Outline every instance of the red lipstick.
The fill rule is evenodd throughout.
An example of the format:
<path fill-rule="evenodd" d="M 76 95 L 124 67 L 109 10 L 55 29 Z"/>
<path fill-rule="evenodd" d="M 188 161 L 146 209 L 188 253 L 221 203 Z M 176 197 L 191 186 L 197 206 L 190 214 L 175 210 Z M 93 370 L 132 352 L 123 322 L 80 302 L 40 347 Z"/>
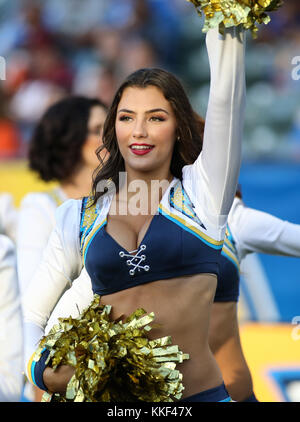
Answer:
<path fill-rule="evenodd" d="M 144 155 L 149 153 L 154 147 L 153 145 L 145 144 L 146 143 L 141 144 L 133 143 L 135 144 L 131 144 L 130 147 L 131 151 L 136 155 Z"/>

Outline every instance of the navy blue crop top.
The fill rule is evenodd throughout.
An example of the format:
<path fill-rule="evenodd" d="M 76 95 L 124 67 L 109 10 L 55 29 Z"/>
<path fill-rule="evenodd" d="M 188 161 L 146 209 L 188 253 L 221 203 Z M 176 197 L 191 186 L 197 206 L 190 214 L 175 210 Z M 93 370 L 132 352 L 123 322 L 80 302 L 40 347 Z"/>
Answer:
<path fill-rule="evenodd" d="M 237 302 L 239 297 L 240 268 L 238 255 L 234 239 L 230 230 L 229 226 L 227 224 L 226 235 L 220 258 L 220 266 L 218 279 L 214 302 Z"/>
<path fill-rule="evenodd" d="M 195 213 L 193 205 L 183 188 L 181 182 L 177 179 L 165 193 L 156 213 L 153 217 L 146 233 L 137 250 L 133 251 L 127 251 L 111 236 L 106 232 L 107 216 L 109 205 L 100 208 L 90 207 L 91 197 L 83 198 L 82 204 L 80 234 L 81 251 L 84 264 L 91 279 L 94 293 L 104 295 L 116 292 L 132 287 L 153 281 L 181 276 L 202 273 L 212 273 L 218 275 L 220 255 L 224 241 L 218 241 L 209 236 L 205 227 Z"/>

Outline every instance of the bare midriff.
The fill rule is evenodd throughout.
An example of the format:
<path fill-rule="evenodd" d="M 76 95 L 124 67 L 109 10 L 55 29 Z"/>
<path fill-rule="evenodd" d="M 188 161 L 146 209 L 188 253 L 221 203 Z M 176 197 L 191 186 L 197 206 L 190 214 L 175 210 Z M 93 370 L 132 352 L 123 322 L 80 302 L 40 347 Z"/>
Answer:
<path fill-rule="evenodd" d="M 124 319 L 138 308 L 143 308 L 147 313 L 154 312 L 155 318 L 153 322 L 154 326 L 147 336 L 152 339 L 171 335 L 172 344 L 177 344 L 182 352 L 189 354 L 189 358 L 176 366 L 183 375 L 183 384 L 185 388 L 183 392 L 182 398 L 187 397 L 218 386 L 222 383 L 222 376 L 219 368 L 208 346 L 208 337 L 210 313 L 216 287 L 217 279 L 214 274 L 194 274 L 196 275 L 154 281 L 101 297 L 101 303 L 111 305 L 112 309 L 111 317 L 115 319 L 120 317 Z"/>

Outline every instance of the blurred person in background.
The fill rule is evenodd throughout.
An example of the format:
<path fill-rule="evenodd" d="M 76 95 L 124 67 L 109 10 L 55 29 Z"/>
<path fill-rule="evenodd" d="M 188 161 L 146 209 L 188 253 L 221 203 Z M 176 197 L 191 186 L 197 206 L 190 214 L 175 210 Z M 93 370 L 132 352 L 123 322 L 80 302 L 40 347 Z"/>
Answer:
<path fill-rule="evenodd" d="M 220 272 L 211 316 L 209 336 L 209 343 L 223 374 L 225 384 L 233 400 L 245 402 L 254 402 L 258 401 L 253 391 L 252 377 L 244 355 L 240 340 L 237 306 L 239 297 L 240 263 L 247 255 L 254 252 L 282 256 L 300 257 L 300 226 L 280 219 L 272 215 L 246 206 L 242 200 L 241 191 L 239 187 L 228 217 L 227 233 L 221 255 Z"/>
<path fill-rule="evenodd" d="M 35 128 L 30 144 L 29 155 L 29 167 L 38 174 L 44 182 L 57 181 L 59 186 L 45 192 L 28 193 L 22 200 L 19 213 L 17 236 L 17 250 L 18 272 L 21 294 L 25 292 L 27 286 L 41 260 L 42 255 L 55 222 L 55 212 L 57 207 L 69 198 L 80 198 L 89 194 L 91 189 L 92 175 L 99 162 L 95 152 L 102 142 L 102 130 L 106 114 L 106 106 L 100 100 L 76 96 L 70 96 L 52 105 L 45 113 Z M 78 282 L 90 282 L 87 275 L 84 271 L 77 282 L 71 287 L 75 289 Z M 37 400 L 40 396 L 37 391 Z M 76 303 L 72 303 L 75 308 Z"/>
<path fill-rule="evenodd" d="M 278 218 L 266 212 L 247 207 L 242 199 L 241 185 L 239 183 L 232 207 L 229 213 L 225 240 L 221 255 L 220 270 L 212 311 L 210 323 L 209 338 L 210 347 L 221 369 L 227 390 L 234 401 L 245 402 L 254 402 L 258 401 L 253 390 L 252 376 L 244 355 L 240 339 L 238 315 L 238 308 L 240 277 L 240 265 L 243 259 L 250 253 L 261 253 L 281 256 L 300 257 L 300 226 Z M 195 113 L 199 132 L 203 133 L 205 121 L 199 114 Z M 87 306 L 85 301 L 81 306 Z"/>
<path fill-rule="evenodd" d="M 23 383 L 23 335 L 21 305 L 17 276 L 15 247 L 11 239 L 0 232 L 0 402 L 18 402 L 21 398 Z M 5 226 L 5 221 L 0 221 L 0 229 Z"/>

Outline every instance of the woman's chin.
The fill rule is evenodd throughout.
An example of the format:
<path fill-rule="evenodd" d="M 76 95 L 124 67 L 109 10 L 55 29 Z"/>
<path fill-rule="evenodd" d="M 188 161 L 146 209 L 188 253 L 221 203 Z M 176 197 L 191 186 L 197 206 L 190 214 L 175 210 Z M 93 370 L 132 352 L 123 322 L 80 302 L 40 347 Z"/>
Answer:
<path fill-rule="evenodd" d="M 137 159 L 129 160 L 126 165 L 127 172 L 131 170 L 136 172 L 147 173 L 156 171 L 158 167 L 157 162 L 154 162 L 154 160 L 149 160 L 149 158 L 144 157 L 140 157 Z"/>

